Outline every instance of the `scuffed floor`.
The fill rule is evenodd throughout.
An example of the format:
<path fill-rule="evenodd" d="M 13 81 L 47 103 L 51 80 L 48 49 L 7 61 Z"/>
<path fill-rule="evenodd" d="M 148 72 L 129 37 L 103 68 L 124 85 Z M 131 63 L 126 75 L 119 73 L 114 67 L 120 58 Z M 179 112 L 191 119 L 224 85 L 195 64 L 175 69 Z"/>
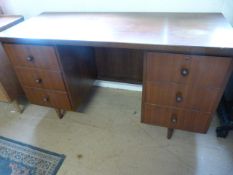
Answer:
<path fill-rule="evenodd" d="M 218 119 L 215 118 L 210 127 L 208 134 L 198 134 L 182 131 L 175 131 L 173 138 L 170 140 L 166 140 L 166 129 L 161 127 L 147 125 L 140 123 L 141 93 L 122 90 L 118 90 L 103 88 L 99 88 L 93 98 L 83 113 L 68 112 L 62 120 L 58 119 L 53 109 L 29 104 L 23 114 L 10 112 L 13 108 L 12 104 L 0 103 L 0 135 L 66 155 L 66 159 L 57 175 L 161 175 L 229 175 L 233 174 L 233 134 L 231 133 L 227 139 L 216 138 L 215 131 Z"/>

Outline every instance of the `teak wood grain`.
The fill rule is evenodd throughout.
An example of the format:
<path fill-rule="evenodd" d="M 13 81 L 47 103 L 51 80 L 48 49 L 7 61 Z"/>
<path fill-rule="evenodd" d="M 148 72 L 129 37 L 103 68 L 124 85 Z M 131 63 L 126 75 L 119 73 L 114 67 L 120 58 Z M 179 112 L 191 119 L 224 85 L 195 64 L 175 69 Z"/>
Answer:
<path fill-rule="evenodd" d="M 59 56 L 61 62 L 62 68 L 67 86 L 67 88 L 71 102 L 73 111 L 78 109 L 78 108 L 81 104 L 86 99 L 90 92 L 95 79 L 96 79 L 96 66 L 94 58 L 94 49 L 90 47 L 67 46 L 66 46 L 57 46 L 57 52 Z"/>
<path fill-rule="evenodd" d="M 196 132 L 205 133 L 207 132 L 210 122 L 210 114 L 198 112 L 199 111 L 186 110 L 182 109 L 170 108 L 165 108 L 154 105 L 146 104 L 145 105 L 144 115 L 148 117 L 144 118 L 144 121 L 142 122 L 150 124 L 155 124 L 160 126 L 164 126 L 168 128 L 172 128 L 179 129 Z"/>
<path fill-rule="evenodd" d="M 47 12 L 26 21 L 5 31 L 0 34 L 0 41 L 9 42 L 17 42 L 26 43 L 72 45 L 86 46 L 122 48 L 130 48 L 148 50 L 160 50 L 174 52 L 187 52 L 207 54 L 226 54 L 233 55 L 232 51 L 233 47 L 233 31 L 231 25 L 229 24 L 221 13 L 86 13 L 52 12 Z"/>
<path fill-rule="evenodd" d="M 60 71 L 59 66 L 54 48 L 50 46 L 31 45 L 13 44 L 4 44 L 4 47 L 8 55 L 12 62 L 15 66 L 22 66 L 36 68 L 47 69 L 51 70 Z"/>
<path fill-rule="evenodd" d="M 18 77 L 26 95 L 30 102 L 35 104 L 53 107 L 57 109 L 58 111 L 63 110 L 71 110 L 72 108 L 69 97 L 66 91 L 66 85 L 65 85 L 60 67 L 59 60 L 57 56 L 56 50 L 54 46 L 29 45 L 15 44 L 4 44 L 5 49 L 7 52 L 10 59 L 13 64 L 16 71 Z M 61 117 L 61 115 L 58 116 Z"/>
<path fill-rule="evenodd" d="M 226 75 L 228 70 L 231 65 L 232 57 L 224 57 L 204 56 L 186 55 L 182 54 L 162 53 L 150 52 L 145 54 L 146 63 L 146 67 L 145 71 L 146 71 L 145 81 L 168 82 L 172 82 L 184 84 L 190 84 L 205 87 L 221 88 L 224 84 L 224 78 Z M 180 73 L 183 69 L 187 69 L 188 73 L 185 77 Z"/>
<path fill-rule="evenodd" d="M 205 88 L 190 84 L 185 86 L 185 85 L 178 84 L 174 83 L 158 83 L 146 82 L 144 85 L 146 90 L 145 94 L 145 101 L 146 103 L 155 104 L 163 106 L 178 107 L 193 110 L 198 110 L 202 112 L 212 113 L 215 109 L 214 108 L 220 92 L 220 89 L 216 88 Z"/>
<path fill-rule="evenodd" d="M 208 128 L 214 112 L 222 95 L 228 79 L 232 71 L 233 41 L 233 30 L 222 14 L 216 13 L 44 13 L 40 15 L 1 33 L 0 38 L 14 65 L 28 68 L 60 71 L 63 78 L 67 92 L 24 87 L 28 97 L 34 103 L 51 106 L 62 109 L 62 104 L 75 110 L 88 95 L 94 81 L 97 77 L 105 79 L 113 79 L 121 81 L 128 81 L 141 82 L 143 70 L 142 122 L 168 127 L 169 129 L 168 136 L 170 137 L 174 128 L 198 132 L 206 132 Z M 28 57 L 33 56 L 35 63 L 27 63 Z M 182 97 L 182 101 L 177 104 L 177 93 Z M 50 100 L 40 101 L 48 94 Z M 55 100 L 62 102 L 56 105 Z"/>
<path fill-rule="evenodd" d="M 140 83 L 142 82 L 143 62 L 143 52 L 139 50 L 128 49 L 106 48 L 95 48 L 95 56 L 97 71 L 98 79 L 120 81 L 134 83 Z"/>
<path fill-rule="evenodd" d="M 144 69 L 142 113 L 142 122 L 168 127 L 169 130 L 175 128 L 198 132 L 206 132 L 208 128 L 214 112 L 221 97 L 227 81 L 232 70 L 232 59 L 229 57 L 222 57 L 206 56 L 190 55 L 166 53 L 146 52 L 144 60 Z M 176 118 L 173 120 L 172 116 Z"/>
<path fill-rule="evenodd" d="M 22 88 L 21 87 L 18 81 L 14 71 L 10 62 L 3 48 L 2 43 L 0 43 L 0 101 L 8 102 L 12 101 L 16 99 L 23 94 Z M 4 15 L 0 15 L 0 31 L 2 31 L 6 29 L 23 21 L 23 17 L 22 16 Z"/>
<path fill-rule="evenodd" d="M 42 88 L 46 89 L 55 90 L 66 91 L 65 85 L 63 79 L 61 72 L 46 70 L 28 68 L 16 66 L 15 69 L 22 85 L 32 87 Z"/>
<path fill-rule="evenodd" d="M 32 88 L 24 86 L 23 88 L 27 97 L 31 103 L 37 104 L 40 105 L 52 107 L 65 110 L 71 110 L 72 108 L 70 103 L 69 98 L 67 93 L 62 91 L 55 91 L 47 90 L 36 88 Z"/>
<path fill-rule="evenodd" d="M 0 101 L 9 102 L 16 99 L 23 94 L 22 88 L 21 87 L 16 76 L 12 66 L 1 44 L 0 45 L 0 82 L 3 90 L 2 94 L 4 94 L 8 97 L 0 98 Z"/>

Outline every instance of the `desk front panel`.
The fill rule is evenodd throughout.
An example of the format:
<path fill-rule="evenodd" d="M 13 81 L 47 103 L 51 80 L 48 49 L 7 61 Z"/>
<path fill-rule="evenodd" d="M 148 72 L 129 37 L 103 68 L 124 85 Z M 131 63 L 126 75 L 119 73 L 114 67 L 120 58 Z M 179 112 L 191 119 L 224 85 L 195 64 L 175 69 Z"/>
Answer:
<path fill-rule="evenodd" d="M 128 49 L 112 48 L 103 48 L 99 47 L 101 48 L 95 48 L 95 58 L 97 70 L 97 73 L 98 79 L 114 81 L 118 81 L 130 83 L 142 83 L 143 69 L 143 50 Z"/>
<path fill-rule="evenodd" d="M 144 60 L 143 75 L 143 91 L 142 114 L 142 122 L 146 123 L 198 132 L 206 132 L 215 110 L 221 97 L 228 78 L 232 69 L 232 58 L 224 57 L 203 56 L 152 52 L 147 52 L 144 57 L 140 57 L 142 51 L 136 53 L 136 58 Z M 134 55 L 134 51 L 125 50 L 119 53 L 114 52 L 118 50 L 111 49 L 108 53 L 105 49 L 98 50 L 102 53 L 96 53 L 98 49 L 87 46 L 65 46 L 67 45 L 53 46 L 21 45 L 16 44 L 5 44 L 5 47 L 17 72 L 17 74 L 28 98 L 32 103 L 64 109 L 75 110 L 88 95 L 94 80 L 98 71 L 98 65 L 96 70 L 97 59 L 109 60 L 111 56 L 118 57 L 128 58 Z M 177 110 L 177 118 L 180 121 L 175 125 L 171 124 L 170 114 L 174 112 L 173 108 Z M 137 66 L 129 75 L 133 72 L 139 70 Z M 137 74 L 136 79 L 140 78 Z M 200 123 L 204 120 L 205 124 Z M 135 63 L 140 66 L 139 62 Z M 192 125 L 193 121 L 196 124 Z"/>

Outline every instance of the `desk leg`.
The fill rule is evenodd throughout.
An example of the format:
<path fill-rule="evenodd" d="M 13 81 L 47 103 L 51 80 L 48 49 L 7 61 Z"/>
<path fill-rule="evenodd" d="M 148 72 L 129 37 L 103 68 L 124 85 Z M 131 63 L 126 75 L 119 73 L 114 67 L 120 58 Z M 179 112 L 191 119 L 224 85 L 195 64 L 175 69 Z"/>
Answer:
<path fill-rule="evenodd" d="M 55 109 L 60 120 L 61 119 L 63 118 L 66 111 L 62 109 Z"/>
<path fill-rule="evenodd" d="M 23 111 L 23 109 L 21 109 L 20 105 L 18 101 L 19 100 L 15 100 L 11 103 L 14 105 L 16 111 L 20 113 L 24 112 Z"/>
<path fill-rule="evenodd" d="M 173 135 L 174 129 L 172 128 L 168 128 L 167 133 L 167 139 L 171 139 L 172 135 Z"/>

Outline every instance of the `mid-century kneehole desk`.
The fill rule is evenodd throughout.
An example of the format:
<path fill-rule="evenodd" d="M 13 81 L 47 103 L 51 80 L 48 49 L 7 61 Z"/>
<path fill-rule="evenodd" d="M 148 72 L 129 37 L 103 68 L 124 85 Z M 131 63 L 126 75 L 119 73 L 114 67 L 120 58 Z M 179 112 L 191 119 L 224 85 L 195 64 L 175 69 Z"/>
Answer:
<path fill-rule="evenodd" d="M 141 120 L 144 123 L 168 127 L 168 138 L 172 137 L 173 129 L 178 129 L 206 133 L 232 70 L 233 42 L 233 34 L 232 29 L 221 14 L 215 13 L 57 13 L 53 13 L 43 13 L 37 17 L 32 18 L 0 33 L 0 39 L 9 57 L 27 97 L 31 103 L 54 107 L 61 118 L 66 110 L 75 110 L 87 96 L 95 79 L 105 79 L 143 84 Z"/>

